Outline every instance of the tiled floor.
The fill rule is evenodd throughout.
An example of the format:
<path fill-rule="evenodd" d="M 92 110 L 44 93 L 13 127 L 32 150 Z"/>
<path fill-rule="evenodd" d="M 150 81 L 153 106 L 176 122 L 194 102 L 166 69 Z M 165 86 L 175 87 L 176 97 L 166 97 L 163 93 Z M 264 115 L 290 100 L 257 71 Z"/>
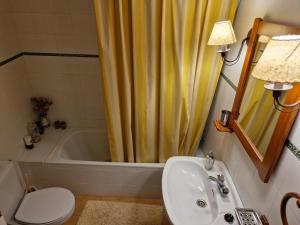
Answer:
<path fill-rule="evenodd" d="M 145 199 L 127 198 L 107 197 L 87 196 L 76 196 L 76 203 L 75 210 L 73 216 L 63 225 L 76 225 L 77 222 L 85 205 L 88 200 L 96 200 L 115 201 L 130 202 L 134 202 L 148 204 L 152 204 L 161 205 L 163 204 L 162 200 L 152 199 Z M 167 221 L 164 221 L 164 224 L 168 224 Z"/>

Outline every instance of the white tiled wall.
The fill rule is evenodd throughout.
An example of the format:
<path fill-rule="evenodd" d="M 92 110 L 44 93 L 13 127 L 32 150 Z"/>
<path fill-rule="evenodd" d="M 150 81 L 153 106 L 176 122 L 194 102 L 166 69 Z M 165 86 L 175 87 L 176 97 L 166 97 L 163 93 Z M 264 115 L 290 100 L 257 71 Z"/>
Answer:
<path fill-rule="evenodd" d="M 25 59 L 28 71 L 28 80 L 32 86 L 33 96 L 42 96 L 49 97 L 53 100 L 53 104 L 50 108 L 49 115 L 50 120 L 66 120 L 70 127 L 96 127 L 105 130 L 105 122 L 100 81 L 98 58 L 82 58 L 60 57 L 46 57 L 26 56 Z"/>
<path fill-rule="evenodd" d="M 46 57 L 38 56 L 25 56 L 0 67 L 0 85 L 1 123 L 3 128 L 0 133 L 0 159 L 13 159 L 19 152 L 24 150 L 22 138 L 26 133 L 26 123 L 34 120 L 29 99 L 33 96 L 44 96 L 52 98 L 54 102 L 49 113 L 50 120 L 66 120 L 71 127 L 97 127 L 105 130 L 105 125 L 99 73 L 99 64 L 97 58 Z M 75 53 L 98 54 L 95 20 L 93 9 L 92 0 L 0 0 L 0 61 L 6 59 L 24 51 L 33 52 Z"/>
<path fill-rule="evenodd" d="M 0 19 L 1 23 L 0 30 L 0 61 L 11 57 L 18 53 L 20 51 L 17 37 L 16 32 L 16 28 L 15 26 L 12 12 L 11 7 L 8 0 L 0 0 Z"/>
<path fill-rule="evenodd" d="M 97 54 L 98 51 L 97 46 L 95 18 L 93 10 L 92 0 L 21 0 L 11 0 L 11 6 L 17 29 L 20 44 L 23 51 L 49 52 L 82 53 Z"/>
<path fill-rule="evenodd" d="M 214 103 L 209 127 L 207 131 L 206 138 L 203 148 L 205 151 L 214 150 L 218 158 L 225 162 L 232 176 L 245 207 L 249 207 L 257 209 L 267 216 L 271 225 L 281 225 L 280 212 L 280 203 L 281 199 L 286 192 L 294 191 L 300 193 L 300 181 L 299 177 L 300 165 L 300 161 L 285 147 L 279 163 L 269 183 L 265 184 L 260 180 L 256 169 L 235 134 L 226 134 L 217 132 L 212 123 L 212 119 L 219 118 L 221 109 L 231 109 L 235 93 L 233 89 L 221 78 Z M 273 21 L 300 26 L 300 5 L 298 0 L 289 0 L 285 1 L 275 0 L 262 1 L 258 0 L 251 1 L 245 0 L 241 0 L 240 7 L 237 15 L 234 29 L 240 42 L 246 35 L 253 23 L 254 18 L 261 17 Z M 224 68 L 223 72 L 237 85 L 238 82 L 244 56 L 237 65 Z M 296 206 L 295 202 L 290 202 L 288 213 L 289 224 L 294 225 L 300 224 L 300 211 Z M 289 139 L 300 149 L 299 135 L 300 136 L 300 120 L 298 116 Z M 227 58 L 234 58 L 239 48 L 239 44 L 232 46 L 232 50 Z"/>
<path fill-rule="evenodd" d="M 0 122 L 1 126 L 0 137 L 0 159 L 12 159 L 18 155 L 24 146 L 22 138 L 26 133 L 26 126 L 27 122 L 32 120 L 32 114 L 30 106 L 29 97 L 31 94 L 31 90 L 30 85 L 26 77 L 26 73 L 24 60 L 20 58 L 16 60 L 0 67 L 0 109 L 1 107 L 0 116 Z M 11 8 L 8 0 L 0 0 L 0 19 L 1 23 L 0 30 L 0 61 L 13 56 L 20 51 L 17 40 L 16 31 L 13 20 Z"/>
<path fill-rule="evenodd" d="M 27 80 L 24 73 L 24 61 L 20 58 L 15 61 L 4 66 L 0 67 L 0 97 L 1 111 L 0 122 L 1 126 L 0 139 L 0 159 L 12 159 L 16 157 L 24 148 L 23 140 L 23 136 L 27 134 L 26 128 L 27 122 L 32 121 L 33 117 L 29 99 L 31 95 L 31 90 L 30 85 Z"/>
<path fill-rule="evenodd" d="M 53 99 L 54 104 L 50 107 L 49 118 L 52 120 L 66 120 L 69 126 L 74 127 L 97 127 L 105 129 L 104 112 L 103 108 L 98 59 L 94 58 L 54 57 L 34 56 L 25 56 L 26 67 L 27 71 L 27 78 L 33 89 L 33 95 L 38 96 L 44 96 Z M 96 27 L 94 14 L 92 0 L 15 0 L 11 0 L 11 7 L 13 16 L 17 29 L 21 51 L 34 52 L 73 53 L 98 54 Z"/>

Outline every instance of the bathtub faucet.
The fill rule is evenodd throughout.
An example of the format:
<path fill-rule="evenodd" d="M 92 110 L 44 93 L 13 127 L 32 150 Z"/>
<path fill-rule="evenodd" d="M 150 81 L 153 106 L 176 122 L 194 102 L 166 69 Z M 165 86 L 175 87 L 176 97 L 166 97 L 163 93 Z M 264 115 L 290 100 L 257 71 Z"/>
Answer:
<path fill-rule="evenodd" d="M 219 192 L 220 192 L 221 196 L 222 197 L 226 197 L 228 194 L 229 193 L 229 189 L 225 186 L 224 182 L 225 180 L 224 175 L 219 175 L 221 174 L 217 175 L 217 178 L 213 177 L 214 176 L 209 176 L 208 179 L 217 183 Z"/>

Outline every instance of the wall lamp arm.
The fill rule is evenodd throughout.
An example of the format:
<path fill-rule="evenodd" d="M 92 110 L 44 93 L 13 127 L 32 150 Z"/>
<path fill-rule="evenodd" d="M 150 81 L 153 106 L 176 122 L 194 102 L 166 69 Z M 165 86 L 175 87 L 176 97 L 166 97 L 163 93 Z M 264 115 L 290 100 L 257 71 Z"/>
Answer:
<path fill-rule="evenodd" d="M 276 109 L 282 112 L 291 112 L 299 110 L 300 108 L 300 100 L 294 103 L 290 104 L 285 104 L 280 102 L 280 97 L 282 92 L 280 91 L 273 91 L 274 104 Z M 298 108 L 288 111 L 285 111 L 282 109 L 293 108 L 296 107 Z M 297 107 L 298 105 L 299 107 Z M 280 108 L 281 106 L 281 110 Z"/>
<path fill-rule="evenodd" d="M 221 54 L 223 61 L 224 64 L 230 66 L 234 65 L 239 61 L 243 47 L 245 43 L 249 40 L 249 39 L 248 35 L 247 37 L 243 39 L 239 50 L 237 55 L 235 59 L 231 60 L 226 59 L 226 52 L 221 52 Z"/>

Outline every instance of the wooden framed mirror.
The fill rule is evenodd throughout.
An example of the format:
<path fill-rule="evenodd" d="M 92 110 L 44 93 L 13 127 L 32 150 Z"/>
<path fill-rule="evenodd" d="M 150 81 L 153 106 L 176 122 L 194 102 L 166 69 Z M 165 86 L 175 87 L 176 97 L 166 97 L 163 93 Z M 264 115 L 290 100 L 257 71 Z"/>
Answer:
<path fill-rule="evenodd" d="M 268 182 L 271 174 L 276 165 L 281 154 L 287 137 L 297 115 L 298 111 L 294 111 L 286 113 L 276 110 L 273 103 L 272 92 L 264 89 L 264 82 L 253 78 L 251 75 L 252 70 L 259 59 L 269 39 L 273 36 L 291 34 L 300 34 L 300 28 L 299 28 L 268 22 L 258 18 L 255 19 L 248 45 L 248 49 L 245 58 L 233 106 L 229 124 L 229 127 L 235 132 L 258 171 L 263 182 Z M 286 103 L 293 103 L 300 99 L 300 85 L 295 83 L 293 89 L 286 92 L 282 99 Z"/>

